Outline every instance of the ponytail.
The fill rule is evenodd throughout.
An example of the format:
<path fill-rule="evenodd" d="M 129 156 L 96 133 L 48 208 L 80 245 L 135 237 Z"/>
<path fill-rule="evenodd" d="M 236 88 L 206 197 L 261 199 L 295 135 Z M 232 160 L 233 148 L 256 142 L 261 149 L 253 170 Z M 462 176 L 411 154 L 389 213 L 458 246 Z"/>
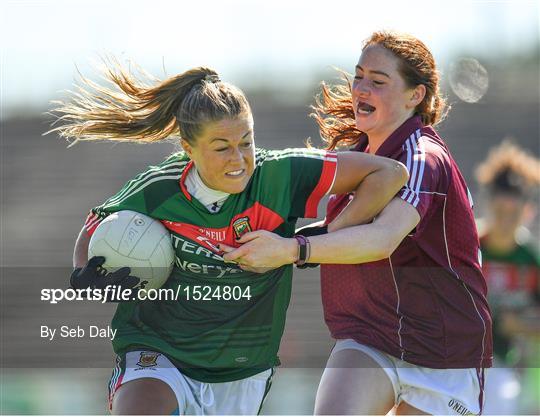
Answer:
<path fill-rule="evenodd" d="M 116 62 L 107 64 L 103 76 L 113 88 L 99 85 L 83 77 L 77 92 L 71 92 L 68 102 L 55 101 L 58 106 L 50 112 L 57 117 L 57 120 L 63 124 L 45 133 L 55 132 L 69 140 L 73 138 L 74 142 L 85 140 L 109 140 L 145 143 L 160 141 L 170 137 L 180 137 L 188 141 L 193 141 L 205 122 L 218 120 L 226 116 L 233 117 L 245 111 L 250 111 L 248 102 L 244 95 L 238 88 L 220 81 L 217 72 L 207 67 L 196 67 L 152 86 L 128 72 Z"/>

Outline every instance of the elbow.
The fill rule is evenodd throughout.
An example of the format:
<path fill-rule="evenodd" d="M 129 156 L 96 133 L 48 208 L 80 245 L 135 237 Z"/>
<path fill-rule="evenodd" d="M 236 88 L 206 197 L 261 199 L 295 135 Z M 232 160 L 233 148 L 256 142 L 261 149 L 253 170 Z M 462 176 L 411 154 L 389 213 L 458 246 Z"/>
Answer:
<path fill-rule="evenodd" d="M 400 242 L 392 241 L 393 240 L 388 240 L 385 245 L 383 250 L 384 254 L 384 258 L 388 258 L 394 253 L 398 246 L 399 246 Z"/>
<path fill-rule="evenodd" d="M 399 184 L 399 188 L 400 188 L 405 185 L 409 178 L 409 173 L 405 165 L 398 161 L 394 161 L 394 171 L 396 174 L 396 180 Z"/>
<path fill-rule="evenodd" d="M 389 237 L 381 240 L 378 245 L 374 245 L 373 248 L 372 258 L 371 261 L 376 261 L 389 258 L 394 252 L 396 250 L 400 243 L 395 241 Z"/>
<path fill-rule="evenodd" d="M 396 248 L 388 242 L 385 242 L 379 246 L 377 249 L 375 255 L 374 253 L 375 260 L 380 260 L 389 258 Z"/>

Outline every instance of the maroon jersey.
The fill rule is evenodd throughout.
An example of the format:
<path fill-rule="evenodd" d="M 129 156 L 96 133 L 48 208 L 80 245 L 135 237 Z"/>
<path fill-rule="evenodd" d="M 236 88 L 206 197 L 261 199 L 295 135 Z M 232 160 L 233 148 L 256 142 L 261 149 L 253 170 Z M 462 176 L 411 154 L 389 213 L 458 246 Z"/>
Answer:
<path fill-rule="evenodd" d="M 398 160 L 407 166 L 410 176 L 409 181 L 398 195 L 417 209 L 421 219 L 418 225 L 401 243 L 390 258 L 371 263 L 348 265 L 321 265 L 322 296 L 326 323 L 335 339 L 350 338 L 413 364 L 433 368 L 481 368 L 491 366 L 492 354 L 491 315 L 486 299 L 486 283 L 481 271 L 480 248 L 472 210 L 472 201 L 463 177 L 444 143 L 433 129 L 422 125 L 420 117 L 414 116 L 397 129 L 375 153 Z M 326 222 L 332 221 L 348 204 L 351 195 L 331 196 L 328 206 Z M 368 145 L 365 135 L 354 150 L 365 151 Z"/>

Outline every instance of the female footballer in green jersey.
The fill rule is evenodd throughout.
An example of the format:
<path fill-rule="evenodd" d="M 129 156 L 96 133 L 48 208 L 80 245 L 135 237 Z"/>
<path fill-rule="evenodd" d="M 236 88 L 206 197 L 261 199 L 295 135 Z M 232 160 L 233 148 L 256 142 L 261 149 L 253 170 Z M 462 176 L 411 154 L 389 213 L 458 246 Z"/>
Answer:
<path fill-rule="evenodd" d="M 71 285 L 76 288 L 97 287 L 112 283 L 134 288 L 139 279 L 129 276 L 129 268 L 103 276 L 100 267 L 104 258 L 88 259 L 87 250 L 90 237 L 99 222 L 111 213 L 121 210 L 134 210 L 158 219 L 171 233 L 176 253 L 175 267 L 164 288 L 192 288 L 197 285 L 209 289 L 209 301 L 195 300 L 182 291 L 178 300 L 120 302 L 112 322 L 117 334 L 112 344 L 118 361 L 109 385 L 112 414 L 257 414 L 268 390 L 273 369 L 279 362 L 277 355 L 291 292 L 292 265 L 273 269 L 254 269 L 224 262 L 220 245 L 237 246 L 236 240 L 251 230 L 268 230 L 285 237 L 293 237 L 297 218 L 316 217 L 318 201 L 326 194 L 356 191 L 349 208 L 334 220 L 338 223 L 364 222 L 377 214 L 406 182 L 408 175 L 405 167 L 397 161 L 358 152 L 337 153 L 312 149 L 292 149 L 273 151 L 255 149 L 253 117 L 247 99 L 239 89 L 220 80 L 216 72 L 208 68 L 195 68 L 153 85 L 143 83 L 114 64 L 105 74 L 115 87 L 110 89 L 88 82 L 78 95 L 56 109 L 64 124 L 56 129 L 62 136 L 78 140 L 105 140 L 152 142 L 177 136 L 184 151 L 172 155 L 159 165 L 150 168 L 130 181 L 114 196 L 92 210 L 76 242 Z M 238 288 L 237 297 L 222 297 L 227 288 Z"/>
<path fill-rule="evenodd" d="M 540 342 L 540 256 L 534 240 L 526 228 L 528 221 L 534 214 L 534 200 L 540 185 L 540 161 L 512 142 L 505 141 L 490 151 L 488 157 L 476 169 L 477 180 L 484 189 L 486 196 L 486 218 L 479 221 L 480 241 L 483 261 L 482 268 L 488 287 L 488 294 L 493 316 L 493 341 L 495 366 L 488 371 L 485 388 L 486 392 L 485 414 L 534 414 L 539 412 L 538 396 L 540 380 L 539 356 Z"/>

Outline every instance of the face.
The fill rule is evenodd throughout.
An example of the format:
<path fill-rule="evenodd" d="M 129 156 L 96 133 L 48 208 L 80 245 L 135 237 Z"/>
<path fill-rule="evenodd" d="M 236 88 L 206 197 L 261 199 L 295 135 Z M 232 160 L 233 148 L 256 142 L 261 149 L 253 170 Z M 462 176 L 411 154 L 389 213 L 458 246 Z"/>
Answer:
<path fill-rule="evenodd" d="M 524 200 L 509 194 L 501 194 L 493 195 L 489 202 L 489 212 L 492 225 L 503 233 L 507 233 L 512 235 L 522 222 L 524 211 L 526 204 Z"/>
<path fill-rule="evenodd" d="M 182 146 L 194 163 L 203 181 L 209 188 L 233 194 L 243 192 L 254 170 L 255 153 L 253 123 L 253 119 L 251 113 L 231 119 L 225 119 L 207 124 L 192 145 L 182 140 Z"/>
<path fill-rule="evenodd" d="M 352 90 L 352 99 L 355 112 L 356 127 L 366 133 L 370 139 L 384 140 L 414 113 L 414 109 L 422 100 L 425 94 L 425 87 L 421 85 L 414 88 L 409 88 L 398 70 L 399 66 L 399 59 L 381 45 L 370 45 L 362 53 L 356 67 Z"/>

